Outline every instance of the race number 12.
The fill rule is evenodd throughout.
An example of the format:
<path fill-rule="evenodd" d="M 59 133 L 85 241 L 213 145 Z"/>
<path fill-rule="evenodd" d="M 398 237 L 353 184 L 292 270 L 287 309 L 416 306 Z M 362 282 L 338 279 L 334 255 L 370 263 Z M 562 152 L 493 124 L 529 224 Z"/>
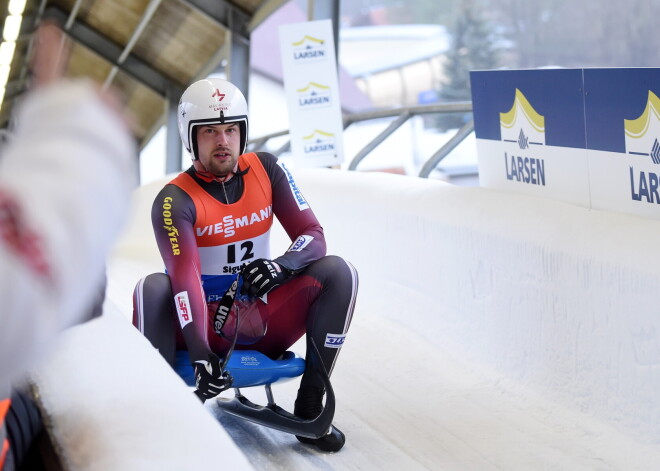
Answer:
<path fill-rule="evenodd" d="M 250 259 L 254 257 L 253 249 L 254 245 L 252 241 L 245 241 L 240 244 L 239 249 L 240 262 Z M 228 264 L 235 264 L 237 261 L 236 246 L 239 244 L 231 244 L 227 246 L 227 260 Z"/>

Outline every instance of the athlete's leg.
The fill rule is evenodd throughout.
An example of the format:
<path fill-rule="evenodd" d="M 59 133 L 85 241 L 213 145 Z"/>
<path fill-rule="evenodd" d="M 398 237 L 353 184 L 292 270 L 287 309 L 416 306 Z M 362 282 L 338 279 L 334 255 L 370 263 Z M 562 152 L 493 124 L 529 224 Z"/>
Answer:
<path fill-rule="evenodd" d="M 267 294 L 267 304 L 257 301 L 245 309 L 250 311 L 247 317 L 253 317 L 257 308 L 268 324 L 264 337 L 254 343 L 236 345 L 237 350 L 251 349 L 259 351 L 272 358 L 277 358 L 306 333 L 307 340 L 306 371 L 303 375 L 295 406 L 294 413 L 304 419 L 314 419 L 323 409 L 324 386 L 322 381 L 310 368 L 310 351 L 312 338 L 318 349 L 322 362 L 328 374 L 332 372 L 340 349 L 351 322 L 357 291 L 358 280 L 356 271 L 347 261 L 335 256 L 327 256 L 313 263 L 300 274 Z M 301 442 L 313 444 L 325 451 L 338 451 L 345 442 L 344 434 L 333 426 L 325 436 L 315 440 L 298 437 Z M 209 338 L 210 347 L 217 352 L 224 352 L 227 348 L 226 341 L 213 334 Z M 224 326 L 231 325 L 232 321 L 228 318 Z"/>
<path fill-rule="evenodd" d="M 138 282 L 134 291 L 133 300 L 133 324 L 152 344 L 162 355 L 170 365 L 174 366 L 175 360 L 175 339 L 176 331 L 175 314 L 172 290 L 169 277 L 163 273 L 155 273 L 145 277 Z"/>
<path fill-rule="evenodd" d="M 322 362 L 328 374 L 332 372 L 336 359 L 351 321 L 357 289 L 357 275 L 354 268 L 341 258 L 334 256 L 327 256 L 313 263 L 302 273 L 269 293 L 267 297 L 267 305 L 257 301 L 258 308 L 267 320 L 266 336 L 252 345 L 237 345 L 236 349 L 255 349 L 275 359 L 306 333 L 308 339 L 313 339 L 319 350 Z M 303 375 L 302 384 L 322 387 L 322 382 L 312 375 Z M 213 339 L 208 339 L 214 344 Z"/>
<path fill-rule="evenodd" d="M 358 281 L 357 273 L 352 265 L 339 257 L 328 255 L 309 267 L 304 274 L 318 280 L 322 287 L 319 296 L 311 306 L 307 318 L 306 328 L 308 348 L 307 360 L 309 363 L 309 343 L 312 339 L 319 350 L 322 362 L 329 376 L 332 372 L 339 352 L 342 346 L 351 322 L 357 293 Z M 321 381 L 314 374 L 304 374 L 301 383 L 301 387 L 322 387 Z"/>
<path fill-rule="evenodd" d="M 325 391 L 320 379 L 309 366 L 311 344 L 312 340 L 319 350 L 322 362 L 327 372 L 331 374 L 351 322 L 357 293 L 358 279 L 356 270 L 346 261 L 338 257 L 326 257 L 317 264 L 311 265 L 306 273 L 319 281 L 323 287 L 319 296 L 311 307 L 307 322 L 307 367 L 300 384 L 294 408 L 294 414 L 305 419 L 312 419 L 318 416 L 323 408 L 322 402 Z M 325 436 L 318 439 L 296 436 L 303 443 L 315 445 L 321 450 L 331 452 L 339 451 L 345 443 L 345 435 L 333 425 Z"/>
<path fill-rule="evenodd" d="M 306 332 L 307 336 L 307 367 L 300 384 L 295 403 L 294 414 L 304 419 L 314 419 L 323 411 L 323 397 L 325 392 L 322 381 L 310 366 L 310 353 L 313 341 L 319 351 L 322 362 L 328 374 L 331 374 L 351 322 L 357 293 L 358 281 L 357 273 L 352 265 L 339 257 L 328 256 L 313 264 L 305 271 L 305 275 L 313 278 L 322 286 L 321 291 L 311 306 L 307 318 Z M 333 424 L 324 436 L 317 439 L 296 436 L 300 442 L 313 445 L 323 451 L 332 452 L 340 451 L 345 442 L 345 435 Z"/>
<path fill-rule="evenodd" d="M 311 264 L 304 272 L 268 294 L 267 305 L 257 302 L 263 313 L 268 319 L 268 326 L 265 337 L 251 346 L 236 346 L 237 349 L 248 348 L 260 351 L 274 358 L 278 356 L 292 345 L 306 332 L 307 341 L 306 370 L 302 378 L 295 405 L 294 413 L 304 419 L 312 419 L 318 416 L 323 409 L 324 386 L 322 381 L 310 366 L 311 340 L 315 343 L 326 371 L 331 374 L 352 319 L 357 291 L 358 280 L 356 271 L 347 261 L 335 256 L 327 256 Z M 314 444 L 324 451 L 338 451 L 345 442 L 344 436 L 334 425 L 326 436 L 315 440 L 298 437 L 301 442 Z"/>

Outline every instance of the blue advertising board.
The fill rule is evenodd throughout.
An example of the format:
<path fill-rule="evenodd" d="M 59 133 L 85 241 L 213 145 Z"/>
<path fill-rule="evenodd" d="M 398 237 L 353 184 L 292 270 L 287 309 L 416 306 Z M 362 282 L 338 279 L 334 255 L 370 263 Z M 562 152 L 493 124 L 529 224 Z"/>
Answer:
<path fill-rule="evenodd" d="M 592 208 L 630 213 L 660 219 L 660 68 L 618 68 L 613 69 L 556 69 L 477 71 L 471 72 L 473 107 L 479 162 L 481 185 L 557 199 Z"/>
<path fill-rule="evenodd" d="M 589 205 L 588 171 L 584 122 L 584 95 L 582 91 L 583 78 L 581 70 L 569 69 L 550 69 L 546 70 L 479 71 L 471 73 L 473 108 L 481 185 L 485 186 L 558 199 L 585 206 Z"/>

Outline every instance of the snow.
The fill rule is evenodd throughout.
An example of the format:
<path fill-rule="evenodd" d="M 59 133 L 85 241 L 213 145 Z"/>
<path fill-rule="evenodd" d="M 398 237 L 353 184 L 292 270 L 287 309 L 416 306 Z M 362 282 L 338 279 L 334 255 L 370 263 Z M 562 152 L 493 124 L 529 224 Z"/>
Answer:
<path fill-rule="evenodd" d="M 251 469 L 248 461 L 227 435 L 200 406 L 199 402 L 138 331 L 126 321 L 125 315 L 108 300 L 103 316 L 86 324 L 69 329 L 60 339 L 59 346 L 45 363 L 31 375 L 37 387 L 40 404 L 64 469 L 71 471 L 108 471 L 112 470 L 169 471 L 204 468 L 219 455 L 228 469 Z"/>
<path fill-rule="evenodd" d="M 657 287 L 660 283 L 660 253 L 655 249 L 660 222 L 626 215 L 591 211 L 564 203 L 478 188 L 458 187 L 441 182 L 395 175 L 317 169 L 296 172 L 296 181 L 324 226 L 330 253 L 346 256 L 358 269 L 361 285 L 353 323 L 332 377 L 337 400 L 336 424 L 347 436 L 347 445 L 337 454 L 324 454 L 298 443 L 294 437 L 224 415 L 210 400 L 203 406 L 187 400 L 193 396 L 130 326 L 132 288 L 140 277 L 162 268 L 150 227 L 149 208 L 164 179 L 142 187 L 135 193 L 135 211 L 124 235 L 109 260 L 108 310 L 111 316 L 76 328 L 76 346 L 65 347 L 69 363 L 60 359 L 42 373 L 42 389 L 62 441 L 79 469 L 161 469 L 154 440 L 170 460 L 195 459 L 186 441 L 200 440 L 202 453 L 215 442 L 208 463 L 224 466 L 225 452 L 234 457 L 235 445 L 255 469 L 274 470 L 440 469 L 445 470 L 652 470 L 660 460 L 660 321 L 657 315 Z M 297 387 L 296 380 L 272 387 L 276 401 L 291 410 Z M 103 366 L 93 402 L 77 378 L 97 378 Z M 148 391 L 136 373 L 125 372 L 145 363 L 151 368 Z M 289 245 L 281 227 L 272 236 L 274 254 Z M 265 402 L 264 391 L 254 388 L 242 391 L 254 401 Z M 135 417 L 107 404 L 126 402 L 135 412 Z M 82 448 L 72 441 L 81 430 L 90 430 Z M 120 457 L 126 460 L 121 468 L 109 459 L 109 449 Z M 80 419 L 68 414 L 84 403 L 86 415 Z M 109 428 L 94 441 L 97 420 Z M 145 449 L 113 445 L 143 441 Z M 81 372 L 73 378 L 73 363 Z M 105 356 L 89 354 L 100 348 Z M 304 354 L 301 342 L 293 349 Z"/>

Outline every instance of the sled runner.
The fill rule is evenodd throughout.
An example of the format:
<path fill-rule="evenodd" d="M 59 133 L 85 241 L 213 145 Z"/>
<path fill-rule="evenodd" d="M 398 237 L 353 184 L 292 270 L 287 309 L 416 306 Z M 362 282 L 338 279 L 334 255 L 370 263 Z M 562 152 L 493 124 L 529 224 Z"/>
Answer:
<path fill-rule="evenodd" d="M 259 352 L 251 350 L 234 351 L 225 367 L 233 378 L 234 398 L 218 398 L 217 404 L 224 412 L 258 424 L 296 435 L 312 438 L 319 438 L 327 433 L 332 423 L 335 409 L 335 401 L 333 389 L 323 366 L 320 361 L 315 345 L 310 342 L 313 347 L 308 353 L 311 357 L 311 366 L 323 381 L 326 392 L 326 403 L 320 415 L 312 420 L 301 419 L 276 404 L 271 388 L 272 384 L 300 376 L 305 370 L 305 360 L 289 350 L 279 359 L 273 360 Z M 177 353 L 175 370 L 189 386 L 195 386 L 195 378 L 193 369 L 189 361 L 187 352 L 181 351 Z M 268 401 L 265 406 L 252 403 L 239 389 L 264 385 Z"/>
<path fill-rule="evenodd" d="M 305 371 L 305 360 L 291 351 L 287 351 L 279 358 L 274 360 L 257 351 L 251 350 L 234 350 L 239 331 L 240 313 L 237 305 L 236 309 L 234 334 L 231 347 L 221 367 L 221 371 L 228 371 L 232 378 L 232 387 L 235 393 L 234 399 L 218 398 L 217 404 L 226 413 L 272 428 L 299 436 L 316 439 L 326 435 L 331 426 L 335 410 L 335 396 L 326 370 L 322 363 L 318 349 L 313 340 L 307 342 L 307 354 L 310 360 L 309 364 L 314 374 L 318 375 L 325 388 L 326 398 L 323 410 L 316 418 L 309 420 L 302 419 L 280 407 L 275 402 L 271 387 L 274 383 L 284 381 L 302 375 Z M 195 386 L 195 374 L 186 351 L 177 351 L 174 370 L 190 386 Z M 240 389 L 264 385 L 268 402 L 265 406 L 254 404 L 241 393 Z M 238 291 L 239 276 L 221 300 L 218 309 L 228 312 L 232 307 Z"/>

